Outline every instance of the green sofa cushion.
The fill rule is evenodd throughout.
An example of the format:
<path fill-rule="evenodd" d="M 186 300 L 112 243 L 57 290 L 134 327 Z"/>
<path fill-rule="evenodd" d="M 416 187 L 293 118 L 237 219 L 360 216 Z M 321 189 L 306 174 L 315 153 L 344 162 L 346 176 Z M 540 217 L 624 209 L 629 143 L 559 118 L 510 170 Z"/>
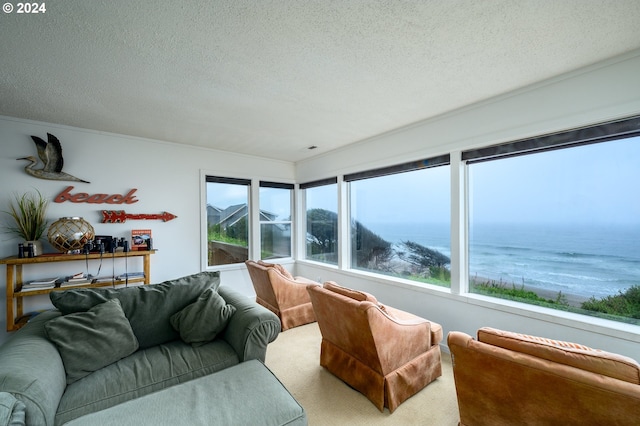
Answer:
<path fill-rule="evenodd" d="M 138 342 L 124 313 L 118 299 L 113 299 L 97 305 L 85 312 L 79 312 L 55 318 L 47 322 L 44 327 L 46 335 L 57 347 L 64 364 L 68 385 L 82 378 L 135 352 L 138 348 Z"/>
<path fill-rule="evenodd" d="M 229 305 L 214 289 L 207 289 L 203 293 L 196 301 L 170 317 L 170 321 L 175 330 L 179 332 L 181 338 L 184 342 L 199 345 L 203 344 L 212 340 L 223 330 L 236 309 L 233 305 Z"/>
<path fill-rule="evenodd" d="M 53 305 L 65 315 L 72 313 L 87 311 L 94 306 L 115 298 L 119 299 L 123 310 L 130 323 L 141 349 L 150 347 L 179 338 L 179 333 L 175 331 L 170 322 L 171 316 L 193 302 L 208 288 L 218 289 L 220 282 L 219 271 L 213 272 L 203 272 L 153 285 L 144 285 L 121 288 L 92 288 L 72 289 L 50 293 L 50 298 Z"/>

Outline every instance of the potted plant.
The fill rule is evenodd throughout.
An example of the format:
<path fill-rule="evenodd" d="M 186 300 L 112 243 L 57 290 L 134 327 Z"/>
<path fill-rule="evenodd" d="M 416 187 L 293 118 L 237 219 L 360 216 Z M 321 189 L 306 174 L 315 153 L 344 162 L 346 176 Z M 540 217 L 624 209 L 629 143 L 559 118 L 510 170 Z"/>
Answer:
<path fill-rule="evenodd" d="M 9 211 L 2 211 L 13 219 L 13 224 L 5 225 L 6 232 L 11 233 L 23 239 L 26 244 L 32 243 L 34 248 L 34 256 L 42 254 L 42 243 L 39 241 L 47 227 L 46 212 L 48 207 L 49 201 L 44 198 L 40 192 L 36 190 L 36 193 L 28 192 L 21 195 L 15 194 L 14 199 L 9 205 Z"/>

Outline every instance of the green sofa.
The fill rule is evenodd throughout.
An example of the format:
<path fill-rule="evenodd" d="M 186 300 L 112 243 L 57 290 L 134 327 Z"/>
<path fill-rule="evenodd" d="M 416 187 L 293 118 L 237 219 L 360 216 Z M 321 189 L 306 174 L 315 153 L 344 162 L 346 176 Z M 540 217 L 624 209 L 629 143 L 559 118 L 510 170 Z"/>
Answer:
<path fill-rule="evenodd" d="M 204 272 L 159 284 L 124 288 L 74 289 L 51 293 L 52 302 L 57 309 L 39 314 L 13 335 L 0 348 L 0 421 L 20 423 L 21 418 L 29 425 L 62 425 L 74 419 L 201 377 L 209 375 L 246 361 L 255 359 L 264 362 L 268 344 L 278 337 L 281 327 L 278 317 L 245 296 L 227 287 L 219 287 L 219 273 Z M 217 329 L 211 330 L 210 324 L 216 324 Z"/>

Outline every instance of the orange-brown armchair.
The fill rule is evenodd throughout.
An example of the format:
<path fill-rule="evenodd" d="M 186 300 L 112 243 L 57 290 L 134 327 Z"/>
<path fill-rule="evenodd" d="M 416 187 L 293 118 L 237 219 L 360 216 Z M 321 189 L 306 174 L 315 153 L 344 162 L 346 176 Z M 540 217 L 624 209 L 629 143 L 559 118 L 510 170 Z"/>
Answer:
<path fill-rule="evenodd" d="M 391 413 L 404 401 L 415 394 L 441 375 L 441 354 L 439 345 L 443 336 L 442 327 L 438 324 L 399 310 L 381 305 L 371 294 L 342 287 L 333 282 L 327 282 L 322 286 L 307 286 L 322 336 L 320 359 L 320 365 L 364 395 L 382 412 L 386 406 Z"/>
<path fill-rule="evenodd" d="M 462 332 L 454 331 L 449 333 L 447 339 L 453 362 L 453 370 L 460 416 L 459 426 L 528 425 L 637 425 L 640 418 L 640 365 L 631 358 L 569 342 L 559 341 L 486 327 L 477 330 L 477 340 Z"/>
<path fill-rule="evenodd" d="M 281 265 L 257 261 L 247 260 L 245 263 L 249 272 L 256 295 L 256 302 L 275 313 L 281 321 L 282 331 L 305 324 L 315 322 L 315 316 L 306 287 L 308 285 L 319 284 L 303 277 L 294 277 Z"/>

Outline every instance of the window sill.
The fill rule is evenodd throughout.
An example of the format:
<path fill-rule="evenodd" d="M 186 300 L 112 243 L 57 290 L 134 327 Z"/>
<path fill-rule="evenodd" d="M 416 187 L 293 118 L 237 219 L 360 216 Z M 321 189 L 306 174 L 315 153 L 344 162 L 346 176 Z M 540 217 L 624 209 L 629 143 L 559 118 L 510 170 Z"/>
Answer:
<path fill-rule="evenodd" d="M 247 269 L 243 261 L 239 263 L 207 266 L 205 271 L 231 271 Z M 270 263 L 274 263 L 284 265 L 294 265 L 294 262 L 292 258 L 278 258 L 280 259 L 265 260 L 265 262 Z"/>

